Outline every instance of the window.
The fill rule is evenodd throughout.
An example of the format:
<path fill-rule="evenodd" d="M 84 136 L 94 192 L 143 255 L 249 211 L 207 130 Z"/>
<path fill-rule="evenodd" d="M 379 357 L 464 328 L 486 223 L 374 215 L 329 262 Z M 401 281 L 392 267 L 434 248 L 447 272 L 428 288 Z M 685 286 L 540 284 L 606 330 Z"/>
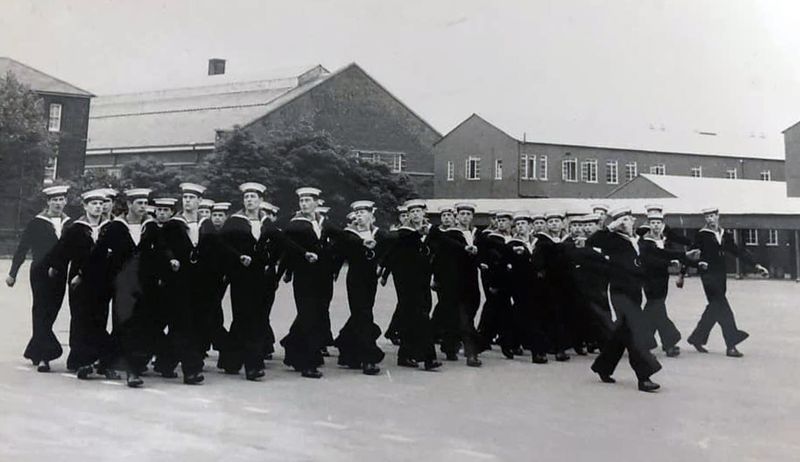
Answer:
<path fill-rule="evenodd" d="M 577 159 L 566 159 L 562 161 L 562 180 L 568 182 L 577 182 L 577 166 L 578 164 Z"/>
<path fill-rule="evenodd" d="M 62 104 L 50 104 L 49 108 L 48 129 L 51 132 L 59 132 L 61 127 Z"/>
<path fill-rule="evenodd" d="M 745 245 L 750 246 L 758 246 L 758 229 L 746 229 L 744 237 Z"/>
<path fill-rule="evenodd" d="M 701 178 L 702 176 L 702 168 L 703 167 L 700 166 L 696 167 L 692 167 L 690 172 L 690 176 L 696 178 Z"/>
<path fill-rule="evenodd" d="M 393 154 L 392 163 L 392 171 L 396 173 L 406 171 L 406 163 L 405 154 L 401 153 Z"/>
<path fill-rule="evenodd" d="M 615 159 L 614 161 L 606 161 L 606 184 L 618 184 L 619 180 L 618 171 L 618 163 Z"/>
<path fill-rule="evenodd" d="M 502 160 L 496 158 L 495 163 L 495 170 L 494 179 L 497 180 L 502 180 L 503 175 L 502 166 Z"/>
<path fill-rule="evenodd" d="M 588 183 L 598 183 L 597 160 L 595 159 L 589 159 L 581 163 L 581 181 Z"/>
<path fill-rule="evenodd" d="M 447 164 L 447 181 L 454 181 L 454 162 L 452 161 L 448 161 Z"/>
<path fill-rule="evenodd" d="M 469 180 L 480 180 L 480 158 L 471 156 L 466 160 L 465 178 Z"/>
<path fill-rule="evenodd" d="M 730 169 L 726 170 L 726 178 L 729 179 L 737 179 L 737 169 Z"/>
<path fill-rule="evenodd" d="M 628 162 L 625 166 L 625 175 L 626 181 L 630 181 L 634 179 L 638 174 L 637 162 Z"/>
<path fill-rule="evenodd" d="M 657 164 L 650 167 L 650 174 L 653 175 L 666 175 L 666 169 L 664 164 Z"/>
<path fill-rule="evenodd" d="M 760 179 L 763 181 L 771 181 L 771 171 L 769 170 L 765 170 L 760 172 Z"/>
<path fill-rule="evenodd" d="M 393 173 L 397 173 L 406 171 L 406 157 L 405 153 L 388 151 L 355 151 L 355 155 L 358 160 L 362 162 L 373 163 L 382 163 L 389 167 Z"/>
<path fill-rule="evenodd" d="M 536 156 L 525 154 L 521 156 L 521 179 L 526 180 L 536 180 Z"/>
<path fill-rule="evenodd" d="M 768 239 L 766 245 L 769 246 L 777 246 L 779 245 L 778 234 L 778 230 L 774 229 L 770 229 L 769 231 L 768 229 Z"/>
<path fill-rule="evenodd" d="M 57 156 L 52 156 L 54 157 L 49 158 L 45 167 L 44 176 L 44 184 L 52 184 L 56 178 L 57 172 L 57 165 L 58 161 Z"/>
<path fill-rule="evenodd" d="M 539 166 L 538 179 L 541 181 L 548 181 L 548 155 L 542 155 L 539 159 Z"/>

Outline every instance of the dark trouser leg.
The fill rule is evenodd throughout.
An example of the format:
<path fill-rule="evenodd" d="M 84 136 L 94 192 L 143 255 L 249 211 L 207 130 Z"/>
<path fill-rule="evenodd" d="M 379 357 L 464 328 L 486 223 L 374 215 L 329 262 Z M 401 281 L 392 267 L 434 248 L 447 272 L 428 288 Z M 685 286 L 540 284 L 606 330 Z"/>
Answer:
<path fill-rule="evenodd" d="M 658 332 L 664 350 L 670 349 L 677 344 L 681 337 L 680 333 L 672 321 L 668 317 L 665 303 L 665 299 L 661 298 L 655 299 L 648 299 L 643 311 L 648 323 L 648 347 L 656 347 L 654 336 L 655 332 Z"/>
<path fill-rule="evenodd" d="M 24 352 L 24 357 L 34 362 L 45 361 L 51 361 L 60 357 L 63 352 L 61 345 L 53 331 L 53 325 L 56 319 L 62 303 L 65 290 L 65 276 L 61 275 L 55 278 L 50 278 L 42 270 L 32 269 L 30 276 L 33 302 L 32 311 L 32 336 Z"/>
<path fill-rule="evenodd" d="M 480 305 L 480 295 L 476 280 L 473 285 L 469 284 L 461 288 L 461 292 L 458 303 L 458 323 L 461 340 L 463 341 L 466 356 L 473 356 L 478 354 L 483 351 L 481 337 L 475 327 L 475 317 Z M 510 305 L 507 310 L 510 315 Z"/>
<path fill-rule="evenodd" d="M 309 274 L 309 275 L 295 273 L 293 280 L 294 296 L 297 309 L 297 315 L 287 335 L 280 341 L 285 350 L 284 364 L 291 366 L 298 370 L 315 368 L 323 364 L 323 358 L 319 350 L 326 344 L 326 337 L 330 333 L 325 331 L 325 323 L 324 319 L 327 303 L 327 297 L 319 287 L 314 285 L 314 279 L 320 275 Z"/>
<path fill-rule="evenodd" d="M 434 315 L 438 315 L 438 331 L 441 336 L 441 351 L 446 354 L 457 354 L 461 337 L 459 326 L 460 321 L 459 316 L 459 305 L 457 299 L 457 288 L 451 287 L 440 286 L 438 291 L 439 299 Z"/>
<path fill-rule="evenodd" d="M 595 359 L 591 369 L 599 374 L 603 375 L 612 376 L 624 352 L 627 338 L 627 329 L 619 320 L 609 339 L 604 343 L 600 353 Z"/>
<path fill-rule="evenodd" d="M 602 375 L 612 375 L 623 353 L 627 348 L 629 356 L 629 361 L 637 376 L 638 380 L 645 380 L 660 369 L 661 365 L 657 360 L 647 349 L 646 340 L 647 324 L 638 302 L 623 295 L 612 295 L 613 305 L 618 317 L 611 339 L 606 343 L 592 366 L 592 370 Z"/>
<path fill-rule="evenodd" d="M 417 275 L 407 275 L 399 278 L 401 287 L 398 292 L 403 295 L 399 304 L 400 316 L 399 321 L 401 343 L 398 353 L 398 357 L 413 359 L 419 361 L 435 359 L 436 355 L 434 348 L 432 327 L 429 315 L 430 305 L 426 303 L 425 291 L 430 291 L 429 283 Z M 402 279 L 409 278 L 408 285 Z"/>
<path fill-rule="evenodd" d="M 354 367 L 360 367 L 366 364 L 376 364 L 383 360 L 384 354 L 375 342 L 380 335 L 380 328 L 374 323 L 372 310 L 374 304 L 377 287 L 377 280 L 368 279 L 374 272 L 373 269 L 366 278 L 358 278 L 348 275 L 347 287 L 348 293 L 348 302 L 350 310 L 350 317 L 341 330 L 334 343 L 339 350 L 339 364 Z"/>

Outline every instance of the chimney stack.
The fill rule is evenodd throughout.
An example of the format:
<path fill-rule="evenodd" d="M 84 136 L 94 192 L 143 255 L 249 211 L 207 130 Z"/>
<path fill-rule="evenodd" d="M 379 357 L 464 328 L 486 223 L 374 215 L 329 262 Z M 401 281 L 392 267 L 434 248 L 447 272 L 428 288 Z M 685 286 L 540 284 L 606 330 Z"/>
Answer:
<path fill-rule="evenodd" d="M 217 75 L 221 75 L 225 74 L 226 59 L 213 58 L 208 60 L 208 76 Z"/>

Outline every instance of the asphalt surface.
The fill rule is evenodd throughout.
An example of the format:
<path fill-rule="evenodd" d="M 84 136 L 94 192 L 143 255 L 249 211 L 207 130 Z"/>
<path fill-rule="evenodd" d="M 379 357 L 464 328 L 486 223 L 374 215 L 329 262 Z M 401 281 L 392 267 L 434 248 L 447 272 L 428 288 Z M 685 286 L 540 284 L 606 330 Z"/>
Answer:
<path fill-rule="evenodd" d="M 54 362 L 51 374 L 39 373 L 21 356 L 30 334 L 30 299 L 26 265 L 15 288 L 0 287 L 0 461 L 165 461 L 341 461 L 364 460 L 399 461 L 795 461 L 800 460 L 800 311 L 797 303 L 800 285 L 782 281 L 731 281 L 728 292 L 740 326 L 752 335 L 740 348 L 745 358 L 726 358 L 720 330 L 713 330 L 708 354 L 698 354 L 685 344 L 679 358 L 666 358 L 659 352 L 664 369 L 653 378 L 664 386 L 656 395 L 637 392 L 635 377 L 625 361 L 616 372 L 617 385 L 602 384 L 589 369 L 592 357 L 574 357 L 567 363 L 531 364 L 528 357 L 505 360 L 497 349 L 483 354 L 483 368 L 467 368 L 462 359 L 433 373 L 396 367 L 396 348 L 382 339 L 387 356 L 380 376 L 370 377 L 335 366 L 335 358 L 328 358 L 322 380 L 305 379 L 283 366 L 281 348 L 260 383 L 216 372 L 214 354 L 206 361 L 206 383 L 196 387 L 150 375 L 141 390 L 127 389 L 122 381 L 80 381 L 65 371 L 64 357 Z M 686 338 L 705 305 L 699 279 L 689 279 L 683 291 L 672 287 L 667 309 Z M 272 314 L 277 337 L 285 335 L 294 313 L 290 286 L 281 285 Z M 396 302 L 394 290 L 388 286 L 379 290 L 375 319 L 384 329 Z M 347 311 L 343 277 L 337 285 L 331 314 L 335 331 L 345 322 Z M 68 310 L 65 302 L 55 328 L 63 344 L 68 340 Z M 7 274 L 9 260 L 0 260 L 0 274 Z"/>

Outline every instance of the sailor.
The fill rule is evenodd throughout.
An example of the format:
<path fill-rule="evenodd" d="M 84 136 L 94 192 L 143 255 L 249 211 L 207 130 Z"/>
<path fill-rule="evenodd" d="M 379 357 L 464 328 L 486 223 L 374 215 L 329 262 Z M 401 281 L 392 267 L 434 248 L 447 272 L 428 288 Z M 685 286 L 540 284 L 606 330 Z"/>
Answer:
<path fill-rule="evenodd" d="M 118 207 L 116 202 L 120 192 L 115 189 L 111 188 L 105 188 L 101 190 L 104 192 L 105 196 L 103 203 L 103 221 L 110 221 L 119 211 Z"/>
<path fill-rule="evenodd" d="M 68 186 L 49 186 L 42 191 L 46 201 L 46 208 L 29 222 L 23 232 L 13 258 L 6 284 L 11 288 L 15 285 L 18 272 L 26 257 L 29 250 L 32 251 L 32 261 L 29 272 L 33 303 L 32 308 L 32 335 L 23 356 L 30 360 L 39 372 L 50 372 L 50 362 L 60 357 L 63 349 L 53 331 L 53 326 L 61 306 L 66 288 L 66 268 L 58 268 L 58 276 L 53 278 L 48 277 L 48 260 L 53 249 L 62 235 L 62 231 L 70 218 L 64 214 Z"/>
<path fill-rule="evenodd" d="M 483 341 L 483 349 L 489 349 L 491 344 L 495 343 L 500 344 L 503 354 L 509 358 L 513 357 L 514 351 L 518 344 L 513 333 L 515 328 L 511 308 L 511 289 L 509 285 L 508 270 L 509 259 L 507 243 L 512 237 L 511 229 L 512 225 L 513 213 L 505 210 L 495 212 L 495 229 L 487 233 L 481 233 L 476 243 L 479 250 L 479 261 L 486 281 L 485 286 L 485 301 L 481 315 L 478 329 Z"/>
<path fill-rule="evenodd" d="M 348 264 L 346 281 L 348 302 L 350 310 L 350 316 L 335 340 L 335 345 L 339 351 L 338 364 L 353 369 L 361 369 L 365 375 L 377 375 L 380 371 L 378 364 L 384 359 L 384 352 L 377 346 L 376 341 L 380 335 L 380 328 L 374 323 L 373 310 L 378 280 L 377 263 L 382 253 L 387 250 L 388 233 L 374 225 L 374 202 L 366 200 L 354 201 L 350 206 L 355 217 L 355 224 L 346 228 L 335 240 L 335 253 L 342 256 Z"/>
<path fill-rule="evenodd" d="M 338 278 L 338 273 L 333 273 L 331 277 L 327 279 L 331 283 L 325 288 L 325 292 L 327 299 L 325 313 L 325 326 L 327 333 L 325 343 L 321 350 L 322 357 L 329 357 L 330 355 L 327 346 L 333 346 L 333 338 L 330 317 L 330 305 L 333 297 L 334 287 L 334 283 Z M 320 226 L 323 226 L 328 219 L 330 207 L 324 206 L 325 201 L 320 198 L 320 203 L 316 210 L 318 215 Z M 330 238 L 327 233 L 323 242 L 323 246 L 328 249 L 329 254 L 333 243 Z M 332 262 L 338 258 L 331 253 Z"/>
<path fill-rule="evenodd" d="M 282 230 L 275 225 L 280 208 L 266 201 L 262 201 L 261 208 L 263 214 L 261 236 L 259 240 L 257 249 L 265 263 L 265 276 L 267 284 L 264 289 L 266 297 L 266 319 L 264 347 L 263 351 L 264 359 L 271 360 L 274 352 L 275 335 L 270 322 L 270 317 L 275 298 L 275 294 L 280 281 L 279 266 L 285 249 L 288 244 Z"/>
<path fill-rule="evenodd" d="M 213 254 L 208 258 L 219 263 L 208 268 L 208 273 L 211 297 L 209 301 L 211 305 L 208 310 L 208 324 L 205 336 L 207 340 L 204 346 L 207 352 L 210 348 L 222 353 L 228 333 L 224 325 L 224 317 L 222 301 L 229 285 L 229 281 L 221 253 L 218 245 L 213 245 L 209 251 Z M 228 212 L 231 206 L 231 202 L 215 202 L 212 207 L 210 219 L 213 226 L 213 231 L 218 236 L 221 232 L 226 221 Z M 219 245 L 219 241 L 214 239 L 211 243 Z"/>
<path fill-rule="evenodd" d="M 159 356 L 165 351 L 170 351 L 165 330 L 168 325 L 169 315 L 168 297 L 166 283 L 171 272 L 167 255 L 163 232 L 164 224 L 174 215 L 177 199 L 170 197 L 158 197 L 153 200 L 155 212 L 153 221 L 147 221 L 142 233 L 143 241 L 139 244 L 141 273 L 140 282 L 142 287 L 143 305 L 150 318 L 149 325 L 149 331 L 145 336 L 151 344 L 148 353 L 148 357 Z M 176 378 L 177 374 L 173 373 L 166 373 L 166 377 Z"/>
<path fill-rule="evenodd" d="M 708 303 L 696 327 L 687 340 L 698 352 L 707 353 L 706 345 L 711 329 L 719 322 L 726 346 L 726 356 L 738 358 L 744 356 L 736 347 L 750 335 L 746 332 L 737 328 L 733 312 L 726 296 L 727 286 L 726 254 L 731 254 L 751 265 L 766 278 L 769 274 L 767 269 L 754 261 L 751 255 L 736 244 L 732 233 L 722 228 L 719 223 L 719 208 L 714 207 L 701 210 L 706 224 L 697 234 L 692 248 L 700 250 L 698 267 L 700 271 L 703 287 Z"/>
<path fill-rule="evenodd" d="M 433 309 L 431 317 L 434 331 L 434 337 L 437 343 L 442 344 L 441 349 L 448 360 L 456 360 L 459 347 L 460 337 L 458 330 L 458 319 L 454 301 L 447 297 L 454 294 L 453 290 L 443 290 L 442 283 L 455 274 L 455 261 L 447 256 L 440 250 L 436 233 L 429 234 L 428 242 L 433 255 L 432 260 L 433 281 L 432 288 L 437 293 L 437 302 Z M 454 207 L 449 205 L 438 208 L 440 221 L 438 228 L 433 229 L 445 232 L 454 226 L 456 213 Z M 446 328 L 446 324 L 453 327 L 449 331 L 453 336 L 449 342 L 442 343 Z"/>
<path fill-rule="evenodd" d="M 394 310 L 389 324 L 384 335 L 393 345 L 399 345 L 400 338 L 399 333 L 399 313 L 398 315 L 399 300 Z M 406 205 L 401 205 L 396 208 L 398 215 L 398 224 L 391 227 L 389 231 L 394 231 L 401 227 L 409 226 L 409 214 Z M 379 281 L 382 286 L 385 286 L 390 273 L 387 269 L 384 261 L 379 261 L 378 264 L 379 265 L 378 270 L 381 275 Z M 386 252 L 386 256 L 390 254 L 390 252 Z"/>
<path fill-rule="evenodd" d="M 611 267 L 610 276 L 609 296 L 616 319 L 611 337 L 605 344 L 591 367 L 605 383 L 614 383 L 613 374 L 616 367 L 623 354 L 627 349 L 630 364 L 637 375 L 639 391 L 652 392 L 661 387 L 650 380 L 651 376 L 662 368 L 659 362 L 649 351 L 647 338 L 647 322 L 641 310 L 643 281 L 645 276 L 638 243 L 633 231 L 634 219 L 629 208 L 621 208 L 613 211 L 609 215 L 613 221 L 609 226 L 609 234 L 604 240 L 604 253 L 608 255 Z"/>
<path fill-rule="evenodd" d="M 211 217 L 213 206 L 214 208 L 214 201 L 207 198 L 205 198 L 200 201 L 198 209 L 198 214 L 200 217 L 202 219 Z"/>

